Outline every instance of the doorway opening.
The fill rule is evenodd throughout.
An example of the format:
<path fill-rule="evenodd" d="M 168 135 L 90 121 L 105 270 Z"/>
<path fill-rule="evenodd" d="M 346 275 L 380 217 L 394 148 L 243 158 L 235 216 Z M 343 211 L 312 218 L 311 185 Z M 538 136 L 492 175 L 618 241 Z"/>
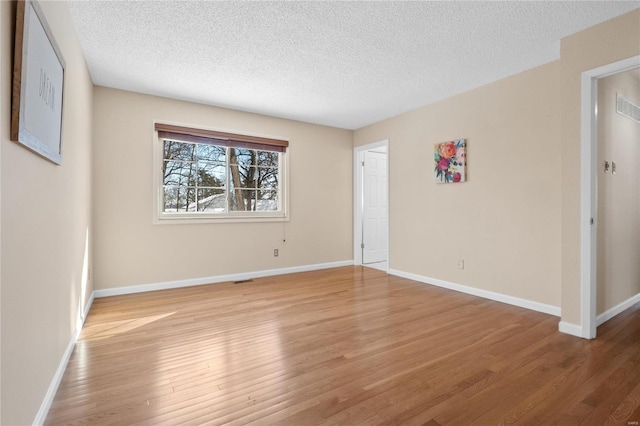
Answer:
<path fill-rule="evenodd" d="M 388 272 L 389 268 L 389 218 L 388 139 L 378 142 L 354 148 L 354 263 L 379 269 Z"/>
<path fill-rule="evenodd" d="M 582 73 L 581 141 L 581 266 L 581 325 L 580 335 L 585 338 L 592 339 L 596 337 L 597 324 L 606 321 L 606 316 L 597 316 L 598 284 L 598 225 L 599 221 L 598 208 L 598 174 L 601 164 L 604 170 L 606 159 L 598 157 L 598 80 L 616 74 L 631 70 L 640 67 L 640 55 L 584 72 Z M 625 308 L 622 303 L 617 309 Z"/>

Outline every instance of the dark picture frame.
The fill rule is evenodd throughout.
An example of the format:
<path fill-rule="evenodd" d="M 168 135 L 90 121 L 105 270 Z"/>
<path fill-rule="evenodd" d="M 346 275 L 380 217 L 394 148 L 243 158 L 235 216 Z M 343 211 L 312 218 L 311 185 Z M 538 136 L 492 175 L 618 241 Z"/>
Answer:
<path fill-rule="evenodd" d="M 59 165 L 61 160 L 63 98 L 65 63 L 59 48 L 54 38 L 38 2 L 34 0 L 19 0 L 17 4 L 11 119 L 11 139 L 23 145 L 43 157 Z"/>

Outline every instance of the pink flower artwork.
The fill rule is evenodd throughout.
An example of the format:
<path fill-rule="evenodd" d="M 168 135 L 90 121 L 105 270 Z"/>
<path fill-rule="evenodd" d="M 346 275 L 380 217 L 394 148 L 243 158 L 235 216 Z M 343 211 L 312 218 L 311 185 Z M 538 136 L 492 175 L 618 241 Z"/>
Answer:
<path fill-rule="evenodd" d="M 466 141 L 463 139 L 440 143 L 435 145 L 434 155 L 435 163 L 435 183 L 454 183 L 465 182 L 466 178 Z"/>

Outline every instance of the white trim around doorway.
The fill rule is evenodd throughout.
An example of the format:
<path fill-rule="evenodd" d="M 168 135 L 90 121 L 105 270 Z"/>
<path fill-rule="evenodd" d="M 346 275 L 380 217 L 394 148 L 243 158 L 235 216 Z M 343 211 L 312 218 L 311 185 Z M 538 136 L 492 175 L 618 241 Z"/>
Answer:
<path fill-rule="evenodd" d="M 353 253 L 354 265 L 362 265 L 363 260 L 362 255 L 362 249 L 361 245 L 363 240 L 362 230 L 363 202 L 363 172 L 362 163 L 365 152 L 377 148 L 385 147 L 387 154 L 387 192 L 388 196 L 387 205 L 387 217 L 389 217 L 390 194 L 389 191 L 389 140 L 386 139 L 381 141 L 360 146 L 354 147 L 353 164 L 353 216 L 354 220 L 353 225 Z M 390 248 L 390 239 L 389 237 L 389 248 L 387 252 L 386 267 L 387 274 L 389 270 Z M 386 233 L 390 237 L 390 233 L 389 226 Z"/>
<path fill-rule="evenodd" d="M 640 55 L 582 72 L 581 89 L 581 189 L 580 264 L 581 314 L 580 337 L 591 339 L 595 338 L 597 325 L 596 316 L 596 254 L 597 194 L 597 150 L 597 82 L 599 78 L 640 67 Z M 564 331 L 561 326 L 559 331 Z"/>

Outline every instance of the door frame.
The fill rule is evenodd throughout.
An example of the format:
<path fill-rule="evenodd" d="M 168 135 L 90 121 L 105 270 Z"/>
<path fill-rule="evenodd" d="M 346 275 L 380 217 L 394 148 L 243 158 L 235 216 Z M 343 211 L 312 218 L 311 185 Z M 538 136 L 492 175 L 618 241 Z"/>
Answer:
<path fill-rule="evenodd" d="M 595 339 L 597 325 L 596 314 L 597 240 L 597 221 L 598 217 L 597 206 L 597 115 L 598 79 L 632 69 L 640 67 L 640 55 L 629 58 L 583 72 L 581 78 L 581 200 L 580 245 L 581 333 L 581 337 L 589 339 Z"/>
<path fill-rule="evenodd" d="M 360 146 L 354 147 L 353 163 L 353 253 L 354 265 L 362 265 L 363 259 L 362 247 L 361 246 L 363 239 L 363 215 L 364 199 L 363 186 L 364 182 L 363 175 L 363 168 L 362 164 L 365 152 L 377 148 L 386 147 L 387 177 L 386 185 L 387 187 L 387 217 L 389 218 L 390 195 L 389 190 L 389 140 L 385 139 L 380 141 Z M 386 270 L 388 274 L 389 267 L 390 251 L 390 229 L 389 225 L 390 221 L 388 219 L 387 232 L 387 240 L 389 244 L 387 252 L 387 266 Z"/>

